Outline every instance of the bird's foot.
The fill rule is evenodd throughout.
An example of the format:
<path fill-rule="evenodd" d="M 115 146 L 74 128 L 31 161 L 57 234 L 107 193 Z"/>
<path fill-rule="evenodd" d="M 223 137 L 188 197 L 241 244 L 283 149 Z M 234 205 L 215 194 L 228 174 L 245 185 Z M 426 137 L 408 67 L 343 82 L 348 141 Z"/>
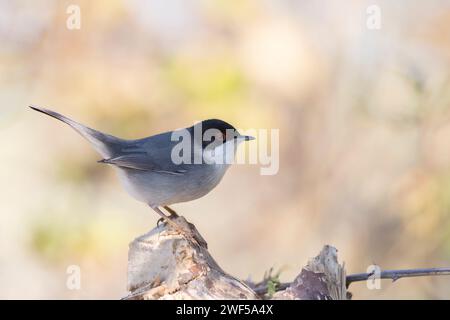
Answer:
<path fill-rule="evenodd" d="M 171 219 L 175 219 L 179 217 L 179 216 L 176 212 L 176 211 L 167 206 L 163 206 L 163 207 L 169 214 L 168 218 Z M 165 218 L 163 217 L 162 217 L 158 219 L 157 223 L 157 227 L 159 227 L 162 222 L 165 222 Z"/>
<path fill-rule="evenodd" d="M 161 223 L 165 223 L 165 219 L 161 217 L 162 218 L 159 218 L 156 224 L 157 227 L 159 227 Z"/>
<path fill-rule="evenodd" d="M 172 216 L 165 218 L 165 222 L 167 223 L 181 235 L 185 237 L 187 240 L 192 242 L 197 243 L 202 246 L 207 247 L 207 245 L 205 241 L 201 237 L 201 235 L 199 239 L 199 234 L 192 230 L 194 230 L 194 226 L 188 222 L 186 223 L 180 223 L 182 224 L 178 223 L 183 221 L 177 220 L 179 221 L 173 221 L 178 219 L 178 217 L 176 218 Z"/>
<path fill-rule="evenodd" d="M 195 229 L 195 226 L 186 221 L 183 217 L 179 217 L 172 209 L 166 209 L 172 215 L 168 216 L 162 212 L 159 208 L 155 206 L 150 206 L 161 216 L 157 223 L 157 227 L 162 222 L 169 225 L 173 229 L 183 236 L 189 241 L 196 243 L 203 247 L 207 248 L 207 244 L 206 242 Z"/>

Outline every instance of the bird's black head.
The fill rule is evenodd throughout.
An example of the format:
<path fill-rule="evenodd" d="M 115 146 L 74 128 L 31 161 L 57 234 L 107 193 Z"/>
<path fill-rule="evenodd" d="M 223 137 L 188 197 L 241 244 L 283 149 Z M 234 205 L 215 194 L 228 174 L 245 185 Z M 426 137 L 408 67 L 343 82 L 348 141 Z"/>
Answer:
<path fill-rule="evenodd" d="M 227 130 L 233 131 L 237 132 L 237 130 L 230 124 L 222 120 L 216 119 L 209 119 L 201 122 L 202 128 L 202 134 L 204 134 L 207 130 L 211 129 L 215 129 L 225 134 Z"/>
<path fill-rule="evenodd" d="M 212 143 L 216 145 L 224 143 L 228 141 L 233 140 L 240 139 L 241 141 L 248 140 L 252 140 L 255 138 L 248 136 L 244 136 L 239 133 L 235 127 L 228 123 L 222 120 L 218 119 L 207 119 L 209 120 L 204 120 L 193 126 L 195 127 L 201 127 L 202 145 L 204 149 L 207 146 Z"/>

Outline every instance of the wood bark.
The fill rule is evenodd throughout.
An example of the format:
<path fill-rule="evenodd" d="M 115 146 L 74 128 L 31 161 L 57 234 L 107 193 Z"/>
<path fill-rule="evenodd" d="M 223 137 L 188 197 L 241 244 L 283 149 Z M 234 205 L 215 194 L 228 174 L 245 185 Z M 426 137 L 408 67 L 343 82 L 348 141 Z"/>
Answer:
<path fill-rule="evenodd" d="M 151 299 L 347 299 L 345 268 L 337 262 L 337 249 L 326 245 L 319 254 L 304 267 L 294 281 L 278 292 L 269 292 L 271 286 L 276 288 L 277 283 L 268 278 L 256 284 L 243 281 L 236 278 L 224 271 L 216 262 L 208 251 L 206 243 L 196 228 L 181 216 L 173 220 L 194 235 L 189 238 L 168 224 L 161 224 L 149 232 L 135 239 L 129 246 L 128 269 L 128 286 L 129 294 L 123 299 L 136 299 L 140 300 Z"/>

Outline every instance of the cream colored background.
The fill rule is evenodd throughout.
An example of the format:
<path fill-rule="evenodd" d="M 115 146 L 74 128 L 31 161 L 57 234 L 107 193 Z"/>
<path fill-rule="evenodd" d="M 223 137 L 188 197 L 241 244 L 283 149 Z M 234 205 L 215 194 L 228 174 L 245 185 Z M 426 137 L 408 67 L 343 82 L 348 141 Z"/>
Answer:
<path fill-rule="evenodd" d="M 27 109 L 29 103 L 50 107 L 91 126 L 125 138 L 136 138 L 193 124 L 197 120 L 213 117 L 222 118 L 241 128 L 280 128 L 280 172 L 274 176 L 260 176 L 258 166 L 246 165 L 232 167 L 216 190 L 202 199 L 174 207 L 196 224 L 208 242 L 212 253 L 224 269 L 242 278 L 260 279 L 267 268 L 283 268 L 281 279 L 290 281 L 305 263 L 326 244 L 335 244 L 350 273 L 363 272 L 374 262 L 385 268 L 450 266 L 450 77 L 450 7 L 447 1 L 207 1 L 179 0 L 157 1 L 45 1 L 0 1 L 0 130 L 1 134 L 0 199 L 0 298 L 119 298 L 126 294 L 127 243 L 154 226 L 158 217 L 144 205 L 125 195 L 111 169 L 96 163 L 99 158 L 82 138 L 60 123 Z M 355 298 L 450 298 L 450 278 L 429 278 L 382 282 L 382 290 L 369 291 L 362 282 L 351 286 Z M 74 263 L 82 267 L 81 290 L 72 292 L 66 288 L 66 267 Z M 366 7 L 376 2 L 382 10 L 382 29 L 366 29 Z M 68 4 L 80 4 L 82 19 L 81 30 L 66 29 Z"/>

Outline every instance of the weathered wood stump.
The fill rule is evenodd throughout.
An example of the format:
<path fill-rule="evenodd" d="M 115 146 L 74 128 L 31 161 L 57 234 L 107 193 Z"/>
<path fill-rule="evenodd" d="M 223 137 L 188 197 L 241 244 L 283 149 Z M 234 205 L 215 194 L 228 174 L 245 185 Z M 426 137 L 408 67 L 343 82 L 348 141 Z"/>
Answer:
<path fill-rule="evenodd" d="M 345 270 L 337 261 L 337 250 L 330 246 L 325 246 L 319 255 L 310 261 L 301 271 L 294 281 L 285 289 L 276 293 L 269 297 L 267 293 L 268 278 L 257 284 L 249 283 L 239 280 L 222 270 L 207 250 L 207 245 L 195 227 L 182 217 L 178 217 L 175 221 L 192 232 L 194 239 L 189 239 L 167 224 L 162 224 L 146 234 L 135 239 L 129 246 L 128 269 L 128 289 L 131 293 L 123 299 L 266 299 L 346 299 Z"/>

